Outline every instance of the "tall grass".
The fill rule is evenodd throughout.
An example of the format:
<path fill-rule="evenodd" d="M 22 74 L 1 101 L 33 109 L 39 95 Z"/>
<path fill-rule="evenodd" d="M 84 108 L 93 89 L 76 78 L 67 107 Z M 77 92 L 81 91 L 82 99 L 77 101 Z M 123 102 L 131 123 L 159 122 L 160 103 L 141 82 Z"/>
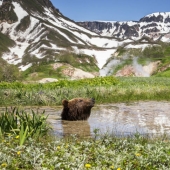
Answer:
<path fill-rule="evenodd" d="M 25 111 L 15 107 L 14 108 L 8 109 L 6 108 L 5 112 L 1 113 L 0 116 L 0 134 L 1 138 L 5 137 L 7 135 L 13 135 L 18 136 L 20 145 L 23 145 L 28 138 L 30 137 L 36 139 L 38 139 L 46 135 L 50 128 L 48 124 L 46 122 L 47 116 L 44 115 L 44 112 L 40 114 L 37 113 L 32 110 L 31 109 L 31 113 Z"/>
<path fill-rule="evenodd" d="M 145 100 L 165 100 L 170 101 L 170 78 L 162 78 L 158 77 L 142 78 L 133 77 L 129 78 L 100 77 L 98 78 L 92 79 L 74 80 L 76 81 L 62 80 L 54 83 L 40 84 L 32 84 L 10 83 L 0 83 L 0 106 L 33 105 L 39 105 L 50 106 L 60 105 L 63 99 L 70 99 L 78 97 L 92 97 L 96 99 L 96 104 L 104 103 L 127 102 Z"/>

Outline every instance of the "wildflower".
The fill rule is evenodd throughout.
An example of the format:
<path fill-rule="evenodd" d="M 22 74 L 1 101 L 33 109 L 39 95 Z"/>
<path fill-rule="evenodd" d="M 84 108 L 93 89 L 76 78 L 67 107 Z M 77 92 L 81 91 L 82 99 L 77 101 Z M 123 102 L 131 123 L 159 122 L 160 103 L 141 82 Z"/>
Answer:
<path fill-rule="evenodd" d="M 86 169 L 87 168 L 91 168 L 91 165 L 89 164 L 85 164 Z"/>
<path fill-rule="evenodd" d="M 60 146 L 57 146 L 58 151 L 60 148 L 61 150 Z"/>
<path fill-rule="evenodd" d="M 21 151 L 19 151 L 18 150 L 17 155 L 20 155 L 21 153 Z"/>
<path fill-rule="evenodd" d="M 18 139 L 19 137 L 19 135 L 14 138 Z"/>
<path fill-rule="evenodd" d="M 139 153 L 134 154 L 137 156 L 141 156 L 141 154 Z"/>
<path fill-rule="evenodd" d="M 3 167 L 7 167 L 7 163 L 2 163 L 1 166 Z"/>
<path fill-rule="evenodd" d="M 121 168 L 117 168 L 117 170 L 121 170 Z"/>
<path fill-rule="evenodd" d="M 110 165 L 110 169 L 114 169 L 114 168 L 113 164 L 111 167 Z"/>

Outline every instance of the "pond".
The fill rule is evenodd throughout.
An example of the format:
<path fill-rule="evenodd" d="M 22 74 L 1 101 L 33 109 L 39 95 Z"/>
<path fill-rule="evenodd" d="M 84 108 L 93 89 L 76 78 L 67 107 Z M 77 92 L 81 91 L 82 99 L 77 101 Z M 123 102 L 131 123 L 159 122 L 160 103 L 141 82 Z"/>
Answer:
<path fill-rule="evenodd" d="M 132 135 L 139 133 L 142 135 L 160 135 L 165 134 L 170 135 L 170 102 L 166 102 L 160 101 L 158 102 L 154 101 L 140 102 L 128 103 L 116 103 L 110 104 L 96 105 L 92 108 L 90 118 L 86 121 L 62 121 L 60 115 L 62 110 L 62 106 L 58 107 L 31 107 L 31 109 L 36 110 L 41 114 L 44 110 L 46 115 L 49 115 L 47 120 L 50 124 L 53 130 L 54 135 L 61 137 L 73 134 L 84 137 L 90 137 L 94 136 L 96 131 L 100 134 L 111 134 L 119 136 L 123 136 Z M 30 107 L 25 107 L 24 110 L 30 111 Z M 3 111 L 6 109 L 2 107 L 0 110 Z"/>
<path fill-rule="evenodd" d="M 124 136 L 136 134 L 137 132 L 141 134 L 157 135 L 168 134 L 170 133 L 170 102 L 161 102 L 149 101 L 147 102 L 136 102 L 128 104 L 124 103 L 118 103 L 102 105 L 97 105 L 94 107 L 92 109 L 90 118 L 86 121 L 62 121 L 60 117 L 61 112 L 63 107 L 51 108 L 47 107 L 43 108 L 40 108 L 40 110 L 45 110 L 47 115 L 49 114 L 48 120 L 52 126 L 54 130 L 54 134 L 61 137 L 72 134 L 75 134 L 79 136 L 85 136 L 87 137 L 94 136 L 96 130 L 101 134 L 107 134 L 105 133 Z"/>

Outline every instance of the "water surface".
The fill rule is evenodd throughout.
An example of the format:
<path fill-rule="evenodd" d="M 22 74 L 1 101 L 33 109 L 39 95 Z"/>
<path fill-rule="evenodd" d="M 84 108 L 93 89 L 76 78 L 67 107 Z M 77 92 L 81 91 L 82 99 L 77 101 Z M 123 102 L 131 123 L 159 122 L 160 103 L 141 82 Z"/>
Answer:
<path fill-rule="evenodd" d="M 53 128 L 54 130 L 54 134 L 58 136 L 63 136 L 71 134 L 76 134 L 82 136 L 93 136 L 96 128 L 101 135 L 106 133 L 120 135 L 132 135 L 137 132 L 141 134 L 150 134 L 157 135 L 167 133 L 165 134 L 170 134 L 170 102 L 160 102 L 150 101 L 148 102 L 136 102 L 129 104 L 124 103 L 101 105 L 97 105 L 92 109 L 90 118 L 86 121 L 62 121 L 60 115 L 63 107 L 53 108 L 40 108 L 40 110 L 46 109 L 46 114 L 49 114 L 48 120 Z"/>
<path fill-rule="evenodd" d="M 94 136 L 96 130 L 101 134 L 106 134 L 106 133 L 124 136 L 128 135 L 132 135 L 136 133 L 154 135 L 170 134 L 170 102 L 161 102 L 150 101 L 146 102 L 136 102 L 128 104 L 124 103 L 105 104 L 101 105 L 96 105 L 92 108 L 90 118 L 86 121 L 62 121 L 60 115 L 63 107 L 31 107 L 31 109 L 36 110 L 41 113 L 44 111 L 48 116 L 48 121 L 53 129 L 54 135 L 61 137 L 68 135 L 77 134 L 75 135 L 86 137 Z M 24 110 L 30 110 L 30 107 L 25 107 Z M 5 110 L 5 108 L 0 108 L 1 111 Z"/>

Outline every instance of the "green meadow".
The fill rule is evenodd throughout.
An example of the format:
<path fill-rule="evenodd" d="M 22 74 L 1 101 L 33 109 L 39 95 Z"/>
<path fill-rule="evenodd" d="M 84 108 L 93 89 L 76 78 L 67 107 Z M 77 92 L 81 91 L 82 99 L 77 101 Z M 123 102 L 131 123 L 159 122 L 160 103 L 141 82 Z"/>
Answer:
<path fill-rule="evenodd" d="M 60 80 L 57 82 L 42 84 L 35 83 L 33 84 L 26 84 L 19 82 L 15 82 L 11 83 L 3 82 L 0 83 L 0 105 L 3 106 L 52 106 L 61 105 L 62 99 L 70 99 L 78 97 L 83 97 L 87 98 L 92 97 L 96 99 L 96 104 L 106 103 L 125 102 L 130 102 L 144 100 L 157 100 L 155 101 L 163 100 L 170 101 L 170 78 L 158 77 L 152 77 L 144 78 L 140 77 L 118 78 L 111 76 L 109 77 L 97 77 L 93 79 L 71 80 Z"/>
<path fill-rule="evenodd" d="M 111 135 L 105 134 L 103 137 L 96 128 L 95 132 L 94 130 L 95 136 L 87 139 L 79 138 L 73 135 L 66 138 L 60 138 L 52 135 L 52 129 L 48 123 L 45 114 L 32 111 L 29 114 L 27 111 L 20 109 L 26 106 L 54 106 L 61 105 L 61 101 L 64 99 L 71 99 L 77 97 L 91 97 L 95 98 L 97 104 L 122 102 L 147 101 L 151 100 L 160 101 L 170 101 L 170 78 L 156 77 L 140 78 L 134 77 L 124 78 L 126 77 L 118 78 L 112 76 L 108 77 L 97 77 L 93 79 L 71 80 L 60 80 L 54 83 L 38 84 L 26 84 L 19 82 L 14 82 L 10 83 L 4 82 L 0 82 L 0 105 L 8 107 L 5 111 L 1 112 L 0 121 L 0 169 L 12 170 L 21 169 L 25 170 L 29 169 L 40 170 L 54 170 L 58 169 L 65 170 L 83 170 L 87 169 L 102 170 L 112 169 L 115 170 L 151 170 L 170 169 L 170 141 L 168 135 L 159 136 L 154 138 L 137 134 L 133 136 L 118 137 L 113 134 Z"/>

